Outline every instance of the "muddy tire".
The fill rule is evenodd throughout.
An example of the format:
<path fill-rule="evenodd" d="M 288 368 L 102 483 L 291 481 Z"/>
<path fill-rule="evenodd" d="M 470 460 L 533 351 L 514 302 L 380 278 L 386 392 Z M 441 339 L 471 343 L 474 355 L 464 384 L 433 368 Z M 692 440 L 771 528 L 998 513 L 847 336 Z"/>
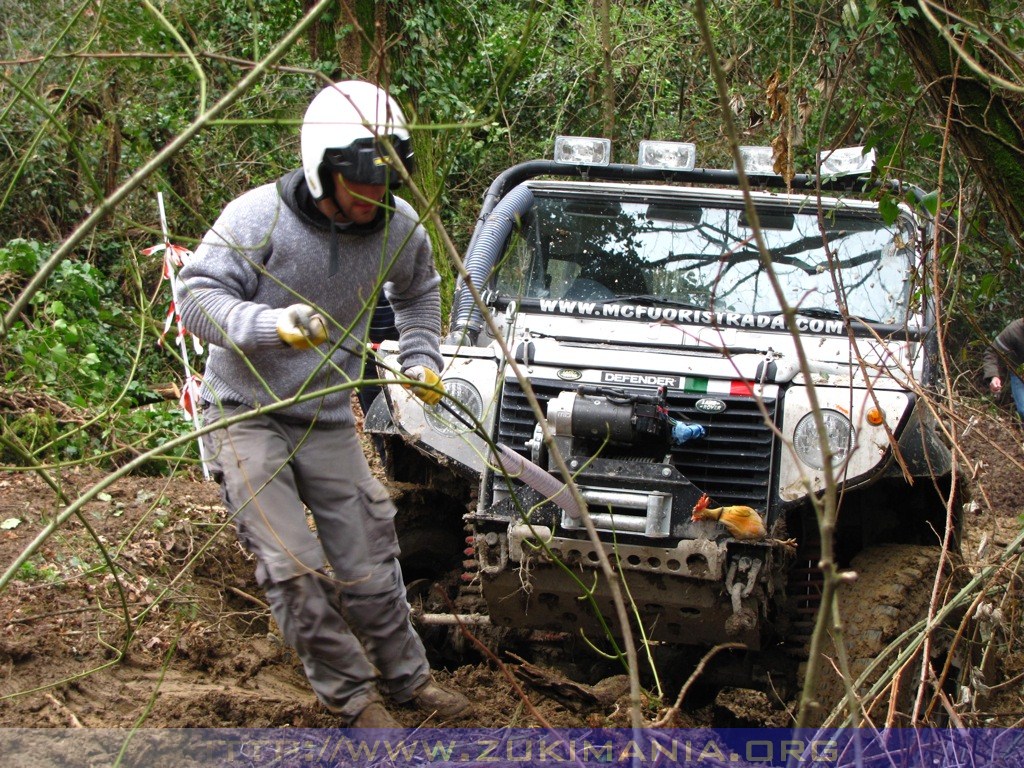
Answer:
<path fill-rule="evenodd" d="M 439 580 L 460 565 L 462 559 L 463 537 L 456 531 L 425 527 L 417 527 L 406 530 L 399 530 L 398 534 L 401 553 L 399 557 L 406 583 L 416 580 L 424 579 Z"/>
<path fill-rule="evenodd" d="M 422 614 L 449 613 L 457 596 L 462 554 L 460 547 L 466 547 L 457 531 L 421 526 L 399 530 L 400 558 L 407 594 L 413 615 L 413 622 L 424 645 L 432 669 L 451 669 L 462 663 L 461 649 L 457 643 L 458 635 L 451 627 L 421 625 L 416 618 Z"/>
<path fill-rule="evenodd" d="M 926 616 L 940 556 L 940 548 L 931 546 L 893 544 L 876 546 L 862 552 L 853 559 L 851 567 L 858 575 L 857 580 L 840 587 L 838 599 L 843 622 L 845 647 L 855 680 L 901 633 Z M 895 698 L 884 694 L 877 703 L 865 702 L 864 706 L 872 707 L 869 715 L 876 724 L 884 720 L 890 700 L 894 700 L 900 716 L 895 725 L 907 725 L 913 707 L 921 671 L 921 659 L 918 655 L 901 673 Z M 817 701 L 821 704 L 819 722 L 844 699 L 846 686 L 833 665 L 836 650 L 830 637 L 824 651 L 817 688 Z M 939 628 L 933 634 L 932 664 L 940 673 L 952 639 L 952 632 Z M 895 659 L 892 655 L 857 691 L 864 697 L 872 685 Z"/>

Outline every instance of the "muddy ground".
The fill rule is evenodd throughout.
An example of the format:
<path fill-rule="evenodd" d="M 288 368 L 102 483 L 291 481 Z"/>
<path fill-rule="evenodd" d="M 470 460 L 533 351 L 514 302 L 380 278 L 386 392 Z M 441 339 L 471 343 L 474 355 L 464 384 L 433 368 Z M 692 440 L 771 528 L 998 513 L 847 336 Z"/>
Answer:
<path fill-rule="evenodd" d="M 237 544 L 220 505 L 216 485 L 198 478 L 130 476 L 113 483 L 50 536 L 0 596 L 0 727 L 338 727 L 338 721 L 312 696 L 294 652 L 282 645 L 253 577 L 253 565 Z M 439 679 L 466 692 L 475 704 L 468 715 L 453 722 L 424 721 L 417 712 L 395 707 L 395 716 L 406 726 L 535 726 L 543 722 L 560 728 L 627 725 L 624 678 L 612 674 L 600 686 L 562 695 L 570 686 L 551 687 L 527 679 L 519 659 L 500 650 L 494 657 L 470 651 L 462 662 L 437 671 Z M 1020 529 L 1024 500 L 1024 438 L 1006 414 L 980 401 L 975 421 L 968 405 L 957 417 L 964 460 L 969 462 L 974 502 L 967 513 L 964 552 L 973 569 L 994 561 Z M 967 724 L 1020 727 L 1024 722 L 1024 643 L 1018 577 L 999 603 L 991 641 L 999 644 L 984 684 L 994 689 L 976 711 L 965 714 Z M 6 570 L 65 506 L 38 476 L 24 471 L 0 474 L 0 570 Z M 791 720 L 784 704 L 745 690 L 717 697 L 694 688 L 673 726 L 786 726 Z M 648 700 L 645 715 L 653 720 L 672 702 L 693 665 L 690 659 L 664 671 L 664 702 Z M 72 499 L 91 488 L 104 475 L 80 468 L 60 473 L 61 490 Z M 116 564 L 117 580 L 112 576 L 97 541 Z M 525 696 L 514 690 L 510 674 Z"/>

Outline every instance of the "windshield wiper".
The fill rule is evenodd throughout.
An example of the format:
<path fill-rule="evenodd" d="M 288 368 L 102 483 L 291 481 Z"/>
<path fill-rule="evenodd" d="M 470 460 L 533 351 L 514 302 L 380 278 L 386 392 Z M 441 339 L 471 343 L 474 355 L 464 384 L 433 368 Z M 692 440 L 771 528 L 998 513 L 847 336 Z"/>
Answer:
<path fill-rule="evenodd" d="M 835 318 L 844 319 L 843 313 L 838 310 L 824 307 L 798 307 L 796 313 L 811 317 L 828 318 Z"/>
<path fill-rule="evenodd" d="M 653 294 L 631 294 L 633 295 L 617 296 L 614 298 L 602 300 L 601 303 L 618 302 L 634 302 L 638 301 L 696 310 L 708 310 L 707 304 L 698 304 Z"/>
<path fill-rule="evenodd" d="M 838 310 L 824 307 L 807 307 L 797 309 L 797 314 L 809 317 L 846 320 L 848 317 Z M 868 323 L 878 323 L 875 319 L 863 317 L 852 317 L 851 315 L 850 320 L 857 320 Z M 781 311 L 766 313 L 760 313 L 774 316 L 782 315 Z"/>

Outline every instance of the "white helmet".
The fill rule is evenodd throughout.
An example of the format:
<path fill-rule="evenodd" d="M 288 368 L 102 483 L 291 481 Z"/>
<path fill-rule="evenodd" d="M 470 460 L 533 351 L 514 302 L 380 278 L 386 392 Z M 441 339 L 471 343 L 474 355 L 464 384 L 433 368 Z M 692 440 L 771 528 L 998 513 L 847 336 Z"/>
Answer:
<path fill-rule="evenodd" d="M 382 89 L 368 82 L 351 80 L 339 82 L 325 88 L 313 99 L 306 111 L 301 130 L 301 149 L 303 169 L 307 185 L 316 200 L 331 194 L 333 189 L 332 172 L 338 171 L 347 179 L 357 183 L 385 184 L 393 188 L 400 184 L 401 177 L 390 164 L 388 155 L 377 143 L 378 137 L 388 138 L 410 173 L 413 169 L 413 155 L 410 136 L 404 116 L 397 102 Z"/>

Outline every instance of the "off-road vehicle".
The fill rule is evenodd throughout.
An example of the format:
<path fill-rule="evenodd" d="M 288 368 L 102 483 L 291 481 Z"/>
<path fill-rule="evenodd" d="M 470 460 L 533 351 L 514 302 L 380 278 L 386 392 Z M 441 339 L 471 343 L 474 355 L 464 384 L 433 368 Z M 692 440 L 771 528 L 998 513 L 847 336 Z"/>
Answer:
<path fill-rule="evenodd" d="M 923 284 L 934 247 L 933 221 L 905 188 L 882 189 L 840 165 L 871 159 L 859 150 L 831 156 L 839 166 L 786 180 L 749 164 L 749 206 L 735 171 L 693 168 L 694 146 L 644 141 L 637 164 L 610 164 L 610 144 L 604 140 L 560 138 L 554 161 L 535 160 L 507 169 L 490 186 L 466 253 L 465 267 L 494 321 L 489 324 L 460 279 L 444 351 L 446 400 L 426 408 L 400 385 L 389 385 L 367 414 L 366 427 L 383 446 L 388 476 L 400 500 L 407 577 L 434 577 L 453 564 L 461 570 L 454 610 L 487 615 L 493 626 L 598 637 L 615 623 L 609 591 L 574 497 L 565 488 L 526 392 L 530 388 L 612 561 L 621 572 L 637 617 L 652 642 L 708 646 L 725 641 L 741 642 L 750 650 L 737 660 L 752 676 L 804 655 L 820 598 L 819 527 L 809 499 L 824 490 L 827 459 L 841 489 L 835 543 L 839 564 L 861 574 L 843 593 L 853 660 L 871 658 L 925 609 L 950 508 L 955 529 L 960 506 L 949 502 L 953 463 L 926 396 L 940 387 L 934 310 Z M 752 538 L 692 514 L 700 506 L 753 508 L 768 530 Z M 597 610 L 581 595 L 593 589 Z M 394 379 L 394 358 L 381 374 Z M 788 318 L 778 294 L 796 313 Z"/>

